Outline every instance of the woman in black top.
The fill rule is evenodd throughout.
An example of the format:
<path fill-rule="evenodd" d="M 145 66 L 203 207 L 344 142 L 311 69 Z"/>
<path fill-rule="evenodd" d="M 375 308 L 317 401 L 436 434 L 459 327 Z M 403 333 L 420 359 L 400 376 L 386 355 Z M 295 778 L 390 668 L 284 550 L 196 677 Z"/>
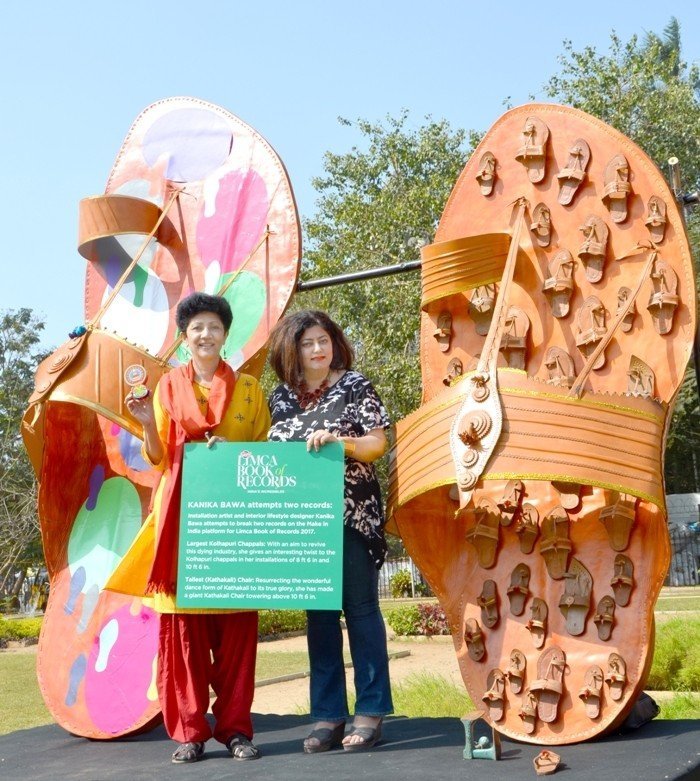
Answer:
<path fill-rule="evenodd" d="M 356 705 L 352 731 L 343 738 L 348 713 L 339 611 L 308 611 L 308 642 L 311 667 L 310 700 L 315 727 L 304 742 L 304 752 L 315 753 L 342 745 L 347 752 L 370 749 L 380 738 L 382 717 L 393 711 L 389 680 L 385 630 L 378 603 L 378 573 L 386 554 L 381 497 L 373 462 L 384 454 L 389 419 L 378 395 L 366 377 L 351 369 L 354 353 L 341 329 L 322 311 L 301 311 L 283 319 L 272 334 L 269 362 L 282 382 L 270 396 L 272 424 L 268 437 L 274 441 L 306 441 L 308 448 L 318 450 L 328 442 L 342 442 L 345 450 L 345 476 L 343 605 L 355 675 Z"/>

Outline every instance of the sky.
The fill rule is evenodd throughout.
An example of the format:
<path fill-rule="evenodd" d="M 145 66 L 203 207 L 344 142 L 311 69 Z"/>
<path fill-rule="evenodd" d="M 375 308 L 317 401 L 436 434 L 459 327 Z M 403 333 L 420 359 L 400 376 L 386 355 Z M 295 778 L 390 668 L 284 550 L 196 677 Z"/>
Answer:
<path fill-rule="evenodd" d="M 420 126 L 428 115 L 449 121 L 453 128 L 487 130 L 510 105 L 517 106 L 534 98 L 546 101 L 542 86 L 557 72 L 565 38 L 578 50 L 590 45 L 605 54 L 613 29 L 624 41 L 648 31 L 661 32 L 673 15 L 680 20 L 684 60 L 700 61 L 700 4 L 687 2 L 648 3 L 592 0 L 582 5 L 544 0 L 534 3 L 506 0 L 500 2 L 391 0 L 240 2 L 236 0 L 123 0 L 114 3 L 79 0 L 6 0 L 0 4 L 2 103 L 0 134 L 4 174 L 0 194 L 2 230 L 0 311 L 28 306 L 47 324 L 41 341 L 48 347 L 63 343 L 69 330 L 83 321 L 84 261 L 76 250 L 78 205 L 82 197 L 102 193 L 118 150 L 133 120 L 146 106 L 167 96 L 188 95 L 218 104 L 252 126 L 271 143 L 287 167 L 302 218 L 313 216 L 316 198 L 311 179 L 323 173 L 324 152 L 344 153 L 363 141 L 357 129 L 338 123 L 338 118 L 379 120 L 408 108 L 411 126 Z"/>

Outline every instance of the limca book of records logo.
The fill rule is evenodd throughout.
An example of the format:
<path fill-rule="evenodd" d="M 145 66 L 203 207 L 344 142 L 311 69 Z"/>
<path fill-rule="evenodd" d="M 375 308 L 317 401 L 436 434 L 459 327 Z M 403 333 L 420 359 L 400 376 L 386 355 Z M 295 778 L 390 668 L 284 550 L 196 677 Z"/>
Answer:
<path fill-rule="evenodd" d="M 281 493 L 283 489 L 297 486 L 297 476 L 288 473 L 288 464 L 279 462 L 275 455 L 262 454 L 256 455 L 247 450 L 243 450 L 239 455 L 237 465 L 237 486 L 247 492 L 254 493 Z"/>

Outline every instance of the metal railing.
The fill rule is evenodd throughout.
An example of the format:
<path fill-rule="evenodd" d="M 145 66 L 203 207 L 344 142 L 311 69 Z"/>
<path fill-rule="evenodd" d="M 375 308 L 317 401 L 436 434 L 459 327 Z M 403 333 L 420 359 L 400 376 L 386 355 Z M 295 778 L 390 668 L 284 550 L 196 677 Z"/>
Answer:
<path fill-rule="evenodd" d="M 695 529 L 681 526 L 669 530 L 672 550 L 671 562 L 667 579 L 665 584 L 671 586 L 692 586 L 700 584 L 700 531 L 695 523 Z"/>

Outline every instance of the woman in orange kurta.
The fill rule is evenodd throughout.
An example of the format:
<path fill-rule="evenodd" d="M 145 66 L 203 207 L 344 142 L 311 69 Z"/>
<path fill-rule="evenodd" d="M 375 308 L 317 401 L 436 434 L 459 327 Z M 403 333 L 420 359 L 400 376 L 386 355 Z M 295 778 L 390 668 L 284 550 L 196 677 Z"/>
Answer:
<path fill-rule="evenodd" d="M 212 736 L 226 745 L 232 757 L 241 760 L 257 759 L 261 753 L 251 741 L 253 731 L 250 716 L 253 697 L 257 636 L 257 612 L 186 610 L 176 606 L 177 559 L 182 458 L 185 442 L 206 440 L 210 447 L 221 441 L 265 441 L 270 421 L 267 405 L 256 379 L 247 375 L 236 375 L 220 356 L 232 319 L 230 307 L 224 298 L 196 292 L 178 304 L 177 321 L 193 359 L 186 365 L 173 370 L 162 378 L 152 397 L 136 398 L 131 393 L 126 400 L 129 411 L 143 425 L 144 439 L 143 454 L 150 463 L 164 472 L 154 499 L 154 509 L 133 546 L 134 554 L 150 549 L 152 556 L 145 592 L 154 596 L 155 609 L 161 614 L 158 663 L 158 691 L 167 733 L 180 744 L 171 758 L 177 763 L 196 761 L 203 755 L 205 741 Z M 206 718 L 210 684 L 218 697 L 211 708 L 217 722 L 213 732 Z M 128 571 L 130 555 L 128 551 L 119 571 Z M 118 584 L 108 582 L 107 587 L 122 590 Z M 153 547 L 143 541 L 153 539 Z"/>

